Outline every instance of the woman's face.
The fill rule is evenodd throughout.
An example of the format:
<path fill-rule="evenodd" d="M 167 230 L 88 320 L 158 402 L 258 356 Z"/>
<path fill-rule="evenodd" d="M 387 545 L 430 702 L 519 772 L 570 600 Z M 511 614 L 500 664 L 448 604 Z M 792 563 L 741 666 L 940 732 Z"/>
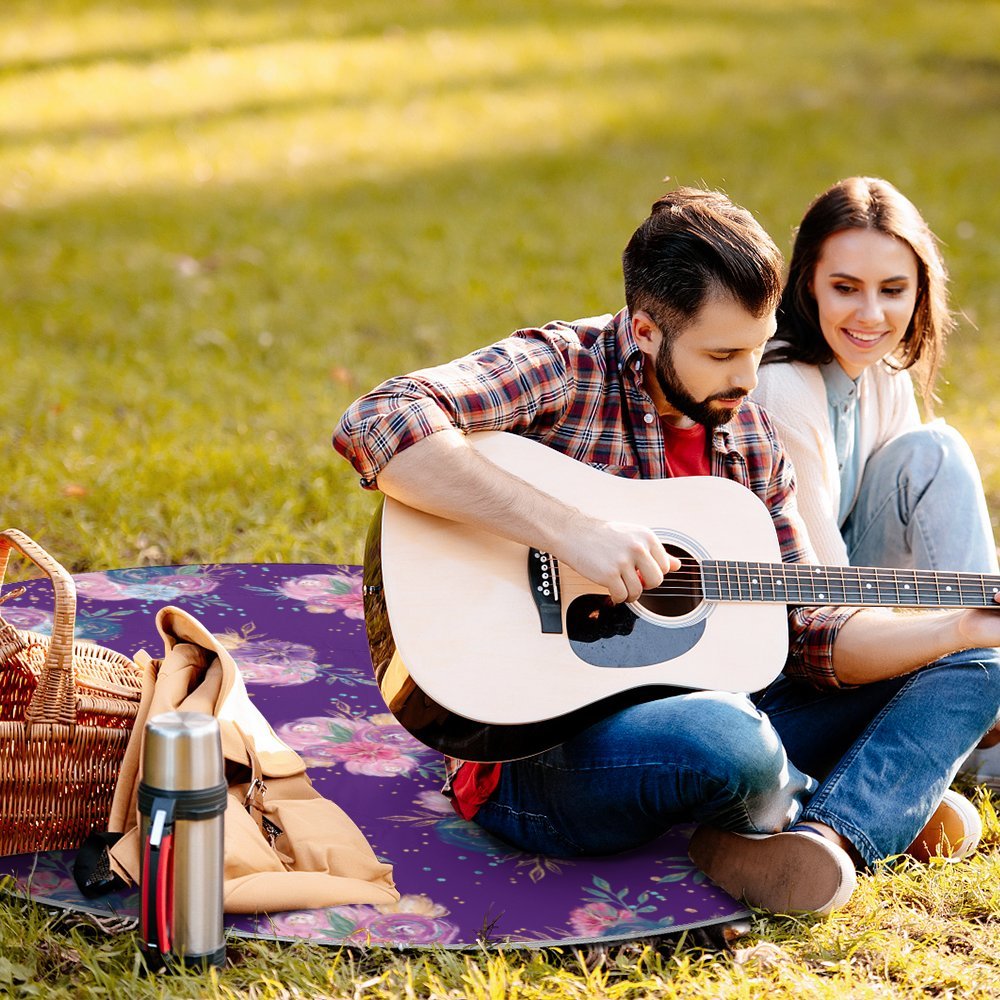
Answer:
<path fill-rule="evenodd" d="M 915 308 L 918 289 L 917 258 L 908 244 L 876 230 L 848 229 L 833 234 L 824 242 L 810 287 L 817 303 L 819 322 L 823 336 L 845 373 L 854 380 L 868 367 L 894 351 L 906 333 Z"/>

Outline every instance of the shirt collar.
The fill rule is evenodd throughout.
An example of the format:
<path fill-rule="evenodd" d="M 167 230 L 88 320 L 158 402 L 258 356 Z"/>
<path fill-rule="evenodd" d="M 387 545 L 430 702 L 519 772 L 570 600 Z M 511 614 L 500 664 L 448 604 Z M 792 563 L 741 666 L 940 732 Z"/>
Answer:
<path fill-rule="evenodd" d="M 819 366 L 826 388 L 828 403 L 834 406 L 856 399 L 858 387 L 857 380 L 851 379 L 843 370 L 835 358 L 834 359 Z"/>
<path fill-rule="evenodd" d="M 732 435 L 730 429 L 729 422 L 714 429 L 712 435 L 712 445 L 713 451 L 726 454 L 736 450 L 732 443 Z"/>
<path fill-rule="evenodd" d="M 613 323 L 617 330 L 617 337 L 621 370 L 630 372 L 636 383 L 641 385 L 645 355 L 639 348 L 633 336 L 629 312 L 626 307 L 614 316 Z M 715 428 L 712 432 L 712 449 L 717 452 L 727 454 L 735 450 L 729 423 Z"/>
<path fill-rule="evenodd" d="M 614 316 L 613 323 L 616 328 L 620 369 L 621 372 L 629 371 L 637 382 L 641 382 L 644 354 L 639 348 L 632 333 L 631 320 L 628 309 L 624 308 Z"/>

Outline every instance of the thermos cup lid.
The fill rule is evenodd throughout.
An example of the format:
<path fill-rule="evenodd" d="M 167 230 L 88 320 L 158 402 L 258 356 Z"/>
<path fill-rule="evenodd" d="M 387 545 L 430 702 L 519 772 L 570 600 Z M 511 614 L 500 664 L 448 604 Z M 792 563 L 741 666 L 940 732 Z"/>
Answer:
<path fill-rule="evenodd" d="M 172 711 L 149 718 L 145 728 L 142 781 L 145 785 L 165 790 L 184 791 L 212 788 L 224 782 L 224 768 L 219 727 L 216 718 L 208 714 L 195 712 Z"/>

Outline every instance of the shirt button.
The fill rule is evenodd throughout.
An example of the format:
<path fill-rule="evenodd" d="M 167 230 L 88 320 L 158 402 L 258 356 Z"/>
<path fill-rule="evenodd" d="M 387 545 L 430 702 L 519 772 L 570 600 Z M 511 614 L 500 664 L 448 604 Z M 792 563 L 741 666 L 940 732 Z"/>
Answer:
<path fill-rule="evenodd" d="M 654 416 L 650 413 L 646 413 L 643 418 L 646 424 L 652 424 L 654 421 Z"/>

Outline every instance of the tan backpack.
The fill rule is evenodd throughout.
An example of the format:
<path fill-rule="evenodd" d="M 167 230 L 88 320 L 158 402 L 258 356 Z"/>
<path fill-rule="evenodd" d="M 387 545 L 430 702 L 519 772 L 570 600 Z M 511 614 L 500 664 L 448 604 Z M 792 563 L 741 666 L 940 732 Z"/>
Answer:
<path fill-rule="evenodd" d="M 201 623 L 178 607 L 163 607 L 156 616 L 156 625 L 165 642 L 164 658 L 154 661 L 143 650 L 134 657 L 145 676 L 138 717 L 127 747 L 111 809 L 109 832 L 122 834 L 110 851 L 112 871 L 136 885 L 140 879 L 140 839 L 137 800 L 146 719 L 167 711 L 193 711 L 214 715 L 219 722 L 229 793 L 224 822 L 224 911 L 230 913 L 260 913 L 358 903 L 387 904 L 400 898 L 393 884 L 391 865 L 380 862 L 357 826 L 337 805 L 321 796 L 313 787 L 300 756 L 282 742 L 248 696 L 246 688 L 233 657 Z"/>

